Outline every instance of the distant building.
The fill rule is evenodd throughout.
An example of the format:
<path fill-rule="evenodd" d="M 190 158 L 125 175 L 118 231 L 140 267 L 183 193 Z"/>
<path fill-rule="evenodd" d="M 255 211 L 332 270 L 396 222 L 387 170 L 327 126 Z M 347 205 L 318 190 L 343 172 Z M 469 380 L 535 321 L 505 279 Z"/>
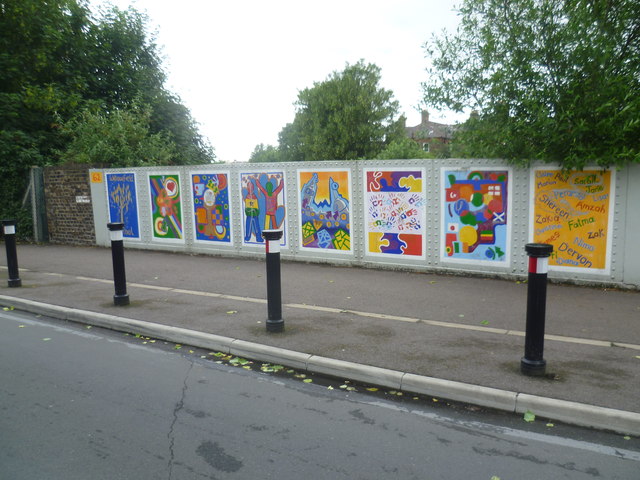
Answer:
<path fill-rule="evenodd" d="M 412 127 L 405 127 L 406 135 L 411 139 L 420 144 L 421 148 L 426 152 L 430 152 L 436 155 L 445 148 L 451 142 L 456 126 L 444 124 L 430 121 L 428 111 L 422 110 L 422 120 L 420 124 Z"/>

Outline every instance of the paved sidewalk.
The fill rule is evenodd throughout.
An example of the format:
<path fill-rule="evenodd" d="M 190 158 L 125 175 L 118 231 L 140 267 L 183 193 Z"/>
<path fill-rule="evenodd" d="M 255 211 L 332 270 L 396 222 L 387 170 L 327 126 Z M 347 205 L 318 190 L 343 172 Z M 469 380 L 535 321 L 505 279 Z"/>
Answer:
<path fill-rule="evenodd" d="M 5 255 L 0 260 L 0 304 L 9 305 L 21 299 L 162 325 L 188 329 L 344 362 L 346 372 L 352 363 L 407 373 L 405 380 L 428 377 L 526 395 L 571 402 L 640 414 L 640 293 L 550 284 L 547 295 L 545 356 L 548 374 L 543 378 L 524 377 L 519 370 L 524 348 L 527 284 L 503 280 L 318 265 L 290 262 L 282 262 L 282 296 L 285 333 L 266 333 L 266 279 L 264 259 L 229 258 L 127 249 L 125 255 L 130 306 L 114 307 L 111 250 L 97 247 L 18 245 L 18 257 L 23 288 L 8 288 Z"/>

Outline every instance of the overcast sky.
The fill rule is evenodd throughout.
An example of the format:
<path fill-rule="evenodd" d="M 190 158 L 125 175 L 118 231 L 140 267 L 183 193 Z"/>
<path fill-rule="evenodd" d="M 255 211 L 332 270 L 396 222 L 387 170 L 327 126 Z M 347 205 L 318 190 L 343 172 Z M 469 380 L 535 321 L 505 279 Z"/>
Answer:
<path fill-rule="evenodd" d="M 220 161 L 247 161 L 255 146 L 261 143 L 276 146 L 279 131 L 293 120 L 298 92 L 326 79 L 333 71 L 342 71 L 347 63 L 353 64 L 362 59 L 381 68 L 381 86 L 392 91 L 409 126 L 420 124 L 421 83 L 426 77 L 423 43 L 441 30 L 454 31 L 458 21 L 454 8 L 461 0 L 213 0 L 111 0 L 120 9 L 131 5 L 149 16 L 151 29 L 155 29 L 168 77 L 167 88 L 178 95 L 200 125 L 200 132 L 209 139 Z M 462 116 L 432 111 L 430 119 L 447 123 L 464 120 Z M 94 6 L 104 1 L 92 0 Z"/>

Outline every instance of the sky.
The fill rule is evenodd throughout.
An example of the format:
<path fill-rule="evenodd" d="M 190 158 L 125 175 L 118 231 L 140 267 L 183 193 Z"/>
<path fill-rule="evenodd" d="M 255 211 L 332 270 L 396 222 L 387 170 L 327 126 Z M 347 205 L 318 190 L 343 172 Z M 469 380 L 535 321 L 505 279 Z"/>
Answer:
<path fill-rule="evenodd" d="M 294 119 L 296 102 L 299 92 L 327 79 L 332 72 L 339 72 L 361 60 L 381 68 L 381 87 L 392 91 L 409 126 L 419 125 L 421 117 L 421 82 L 425 80 L 427 63 L 422 45 L 433 36 L 445 30 L 454 32 L 459 19 L 454 9 L 462 0 L 182 0 L 110 0 L 113 5 L 125 9 L 130 5 L 148 15 L 150 31 L 155 31 L 167 77 L 166 88 L 178 95 L 214 148 L 218 160 L 226 162 L 247 161 L 257 144 L 277 146 L 279 131 Z M 430 110 L 430 120 L 444 123 L 453 123 L 464 120 L 463 115 Z M 101 5 L 105 0 L 91 0 L 91 6 Z"/>

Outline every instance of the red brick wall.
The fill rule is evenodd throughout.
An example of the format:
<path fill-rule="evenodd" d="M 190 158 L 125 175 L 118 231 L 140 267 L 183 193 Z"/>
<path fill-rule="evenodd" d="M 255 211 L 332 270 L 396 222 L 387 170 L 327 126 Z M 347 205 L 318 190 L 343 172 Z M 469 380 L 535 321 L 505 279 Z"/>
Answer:
<path fill-rule="evenodd" d="M 93 214 L 91 201 L 90 180 L 88 170 L 93 167 L 86 165 L 70 165 L 64 166 L 47 167 L 44 171 L 44 182 L 49 239 L 50 243 L 81 245 L 95 245 L 95 238 Z"/>

